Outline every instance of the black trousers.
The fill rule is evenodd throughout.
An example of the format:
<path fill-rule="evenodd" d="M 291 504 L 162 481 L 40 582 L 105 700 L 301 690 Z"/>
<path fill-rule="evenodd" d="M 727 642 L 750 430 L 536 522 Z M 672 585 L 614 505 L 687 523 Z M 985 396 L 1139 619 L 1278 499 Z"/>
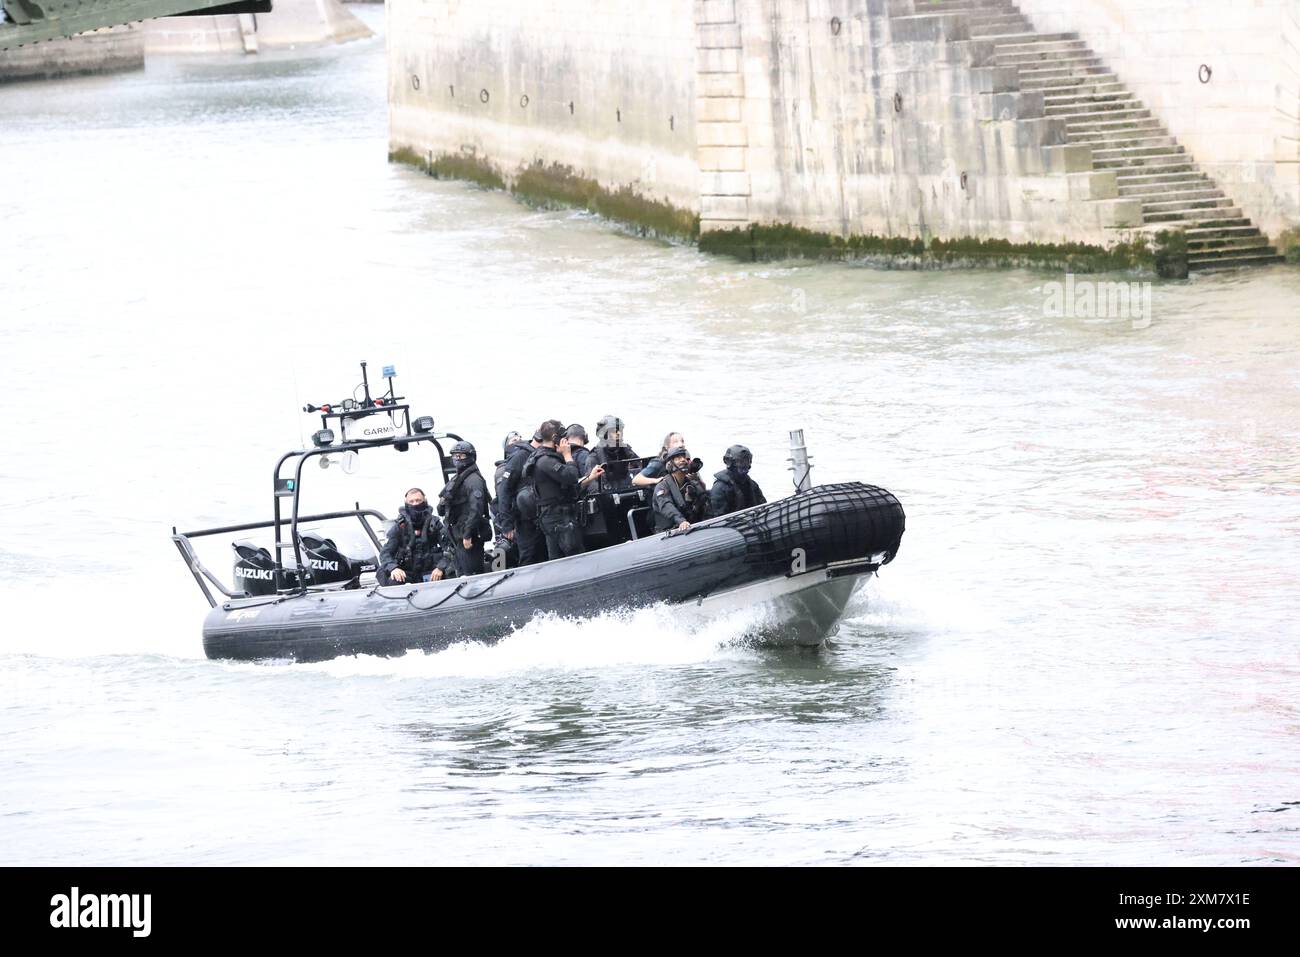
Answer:
<path fill-rule="evenodd" d="M 386 586 L 401 584 L 418 584 L 424 581 L 424 577 L 429 572 L 421 573 L 417 573 L 413 571 L 408 567 L 399 566 L 406 572 L 406 582 L 400 583 L 392 579 L 391 574 L 381 569 L 376 572 L 377 585 Z"/>
<path fill-rule="evenodd" d="M 484 543 L 475 539 L 472 548 L 466 549 L 460 539 L 453 540 L 453 558 L 458 576 L 465 577 L 482 573 L 484 569 Z"/>
<path fill-rule="evenodd" d="M 558 558 L 581 553 L 585 550 L 581 531 L 577 521 L 576 507 L 571 505 L 543 506 L 540 511 L 539 523 L 545 536 L 549 558 Z"/>
<path fill-rule="evenodd" d="M 546 561 L 549 557 L 546 537 L 536 522 L 521 518 L 516 521 L 516 534 L 515 543 L 518 549 L 519 559 L 519 564 L 523 566 Z"/>

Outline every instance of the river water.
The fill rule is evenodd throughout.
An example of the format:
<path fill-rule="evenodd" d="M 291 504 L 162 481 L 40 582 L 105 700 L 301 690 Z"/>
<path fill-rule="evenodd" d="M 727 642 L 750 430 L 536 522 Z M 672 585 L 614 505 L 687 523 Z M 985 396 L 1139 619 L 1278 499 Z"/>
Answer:
<path fill-rule="evenodd" d="M 1300 860 L 1300 308 L 1300 272 L 1285 267 L 1154 286 L 1149 318 L 1049 316 L 1050 273 L 885 271 L 851 265 L 741 264 L 629 235 L 584 213 L 531 210 L 504 196 L 387 165 L 383 37 L 331 49 L 152 61 L 146 73 L 0 87 L 0 360 L 5 396 L 0 512 L 0 864 L 256 863 L 1293 864 Z M 492 451 L 508 429 L 621 414 L 633 446 L 650 453 L 672 427 L 715 469 L 727 444 L 748 443 L 770 498 L 787 490 L 785 430 L 805 428 L 819 481 L 862 479 L 893 489 L 909 512 L 903 547 L 826 648 L 814 654 L 749 647 L 743 615 L 691 632 L 666 609 L 536 622 L 500 644 L 397 659 L 347 658 L 308 667 L 207 662 L 199 631 L 206 606 L 169 541 L 170 530 L 266 518 L 271 465 L 314 427 L 297 408 L 350 395 L 360 360 L 398 365 L 400 390 L 423 412 Z M 416 457 L 311 476 L 308 506 L 346 507 L 356 499 L 392 513 L 408 484 L 437 484 L 427 461 Z M 205 556 L 227 569 L 227 540 Z"/>

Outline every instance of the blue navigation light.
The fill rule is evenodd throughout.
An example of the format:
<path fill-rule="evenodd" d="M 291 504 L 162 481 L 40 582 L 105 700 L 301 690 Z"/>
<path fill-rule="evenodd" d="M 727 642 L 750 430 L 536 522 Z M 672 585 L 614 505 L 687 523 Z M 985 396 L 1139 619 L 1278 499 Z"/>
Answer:
<path fill-rule="evenodd" d="M 382 376 L 386 378 L 395 377 L 396 373 L 395 365 L 384 365 L 382 372 Z"/>

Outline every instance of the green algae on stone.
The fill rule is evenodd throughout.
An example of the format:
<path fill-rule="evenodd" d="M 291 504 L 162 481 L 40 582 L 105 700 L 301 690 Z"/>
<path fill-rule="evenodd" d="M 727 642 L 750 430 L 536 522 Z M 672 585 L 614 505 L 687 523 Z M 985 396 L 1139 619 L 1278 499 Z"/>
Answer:
<path fill-rule="evenodd" d="M 1283 255 L 1288 263 L 1300 264 L 1300 225 L 1281 231 L 1277 236 L 1275 244 L 1279 254 Z"/>
<path fill-rule="evenodd" d="M 557 205 L 582 208 L 599 215 L 631 225 L 644 233 L 688 239 L 693 239 L 698 235 L 699 219 L 696 214 L 664 202 L 648 199 L 628 185 L 615 190 L 607 189 L 594 180 L 577 175 L 570 167 L 554 164 L 548 166 L 538 162 L 521 171 L 510 186 L 513 193 L 532 205 L 549 208 Z"/>
<path fill-rule="evenodd" d="M 1028 267 L 1063 269 L 1080 273 L 1130 270 L 1153 271 L 1156 260 L 1146 237 L 1140 234 L 1135 239 L 1108 247 L 1079 243 L 1014 243 L 1008 240 L 969 237 L 946 240 L 860 234 L 843 237 L 787 224 L 776 224 L 706 232 L 700 236 L 699 246 L 705 252 L 728 255 L 747 260 L 769 260 L 796 258 L 875 261 L 882 264 L 914 268 L 988 267 L 993 268 Z"/>
<path fill-rule="evenodd" d="M 493 165 L 471 154 L 441 154 L 435 157 L 422 155 L 407 147 L 401 147 L 389 152 L 388 160 L 417 168 L 438 179 L 453 179 L 469 181 L 489 189 L 506 189 L 506 181 Z"/>

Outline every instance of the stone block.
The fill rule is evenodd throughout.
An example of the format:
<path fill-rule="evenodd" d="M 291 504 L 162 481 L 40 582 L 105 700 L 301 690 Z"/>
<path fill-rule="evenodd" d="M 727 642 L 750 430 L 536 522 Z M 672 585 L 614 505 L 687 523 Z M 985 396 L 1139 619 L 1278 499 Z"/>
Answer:
<path fill-rule="evenodd" d="M 1092 171 L 1092 150 L 1090 146 L 1081 144 L 1042 147 L 1044 166 L 1046 173 L 1068 173 Z"/>
<path fill-rule="evenodd" d="M 742 171 L 746 169 L 746 150 L 742 147 L 699 147 L 697 151 L 697 161 L 701 172 L 722 171 Z"/>
<path fill-rule="evenodd" d="M 980 117 L 987 120 L 1015 120 L 1042 117 L 1044 109 L 1044 101 L 1042 91 L 1021 91 L 1001 93 L 980 94 Z"/>
<path fill-rule="evenodd" d="M 740 36 L 740 26 L 736 23 L 725 23 L 721 24 L 703 24 L 697 25 L 696 34 L 697 48 L 737 48 L 741 47 Z"/>
<path fill-rule="evenodd" d="M 696 50 L 696 70 L 701 73 L 737 73 L 740 68 L 740 53 L 738 49 L 732 48 L 705 48 Z"/>
<path fill-rule="evenodd" d="M 1136 228 L 1142 225 L 1142 208 L 1140 199 L 1102 199 L 1094 202 L 1098 217 L 1098 223 L 1101 228 Z"/>
<path fill-rule="evenodd" d="M 736 122 L 741 120 L 743 100 L 737 97 L 710 97 L 696 99 L 695 114 L 697 122 Z"/>
<path fill-rule="evenodd" d="M 891 20 L 891 36 L 894 43 L 920 42 L 933 43 L 949 42 L 969 39 L 969 20 L 966 16 L 958 14 L 923 14 L 911 16 L 898 17 Z"/>
<path fill-rule="evenodd" d="M 696 92 L 698 97 L 744 97 L 745 87 L 743 74 L 738 73 L 699 73 L 696 78 Z"/>
<path fill-rule="evenodd" d="M 695 24 L 724 23 L 736 22 L 735 0 L 695 0 Z"/>
<path fill-rule="evenodd" d="M 978 93 L 998 93 L 1018 91 L 1020 87 L 1020 75 L 1017 67 L 993 66 L 976 67 L 971 70 L 972 91 Z"/>
<path fill-rule="evenodd" d="M 704 147 L 744 147 L 747 143 L 747 132 L 744 124 L 731 122 L 697 122 L 695 129 L 697 146 Z"/>
<path fill-rule="evenodd" d="M 749 196 L 703 195 L 700 198 L 700 214 L 702 219 L 719 220 L 726 219 L 736 221 L 749 221 Z"/>
<path fill-rule="evenodd" d="M 1069 195 L 1072 200 L 1098 200 L 1119 198 L 1117 175 L 1113 170 L 1089 172 L 1068 174 Z"/>
<path fill-rule="evenodd" d="M 992 41 L 973 39 L 965 45 L 965 52 L 969 59 L 969 65 L 973 67 L 979 67 L 991 65 L 995 52 L 995 45 Z"/>
<path fill-rule="evenodd" d="M 741 195 L 748 196 L 751 192 L 751 181 L 749 172 L 723 171 L 701 173 L 699 187 L 701 195 Z"/>

